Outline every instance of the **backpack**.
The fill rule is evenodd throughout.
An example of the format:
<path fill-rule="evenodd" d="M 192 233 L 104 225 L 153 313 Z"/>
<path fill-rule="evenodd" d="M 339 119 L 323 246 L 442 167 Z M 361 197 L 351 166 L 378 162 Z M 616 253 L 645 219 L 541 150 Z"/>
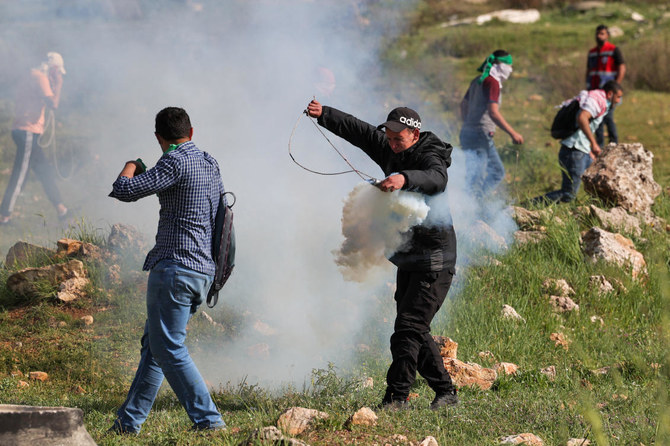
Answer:
<path fill-rule="evenodd" d="M 220 196 L 212 234 L 212 257 L 216 266 L 214 280 L 208 292 L 207 299 L 207 307 L 212 308 L 217 304 L 219 290 L 222 288 L 230 276 L 234 267 L 235 261 L 235 251 L 236 247 L 233 223 L 233 213 L 232 208 L 235 203 L 236 199 L 235 195 L 231 192 L 224 192 Z M 228 193 L 233 196 L 233 203 L 229 205 L 225 197 Z"/>
<path fill-rule="evenodd" d="M 563 139 L 567 138 L 573 134 L 578 130 L 577 118 L 580 108 L 579 101 L 575 99 L 566 105 L 562 106 L 555 115 L 551 128 L 551 136 L 556 139 Z"/>

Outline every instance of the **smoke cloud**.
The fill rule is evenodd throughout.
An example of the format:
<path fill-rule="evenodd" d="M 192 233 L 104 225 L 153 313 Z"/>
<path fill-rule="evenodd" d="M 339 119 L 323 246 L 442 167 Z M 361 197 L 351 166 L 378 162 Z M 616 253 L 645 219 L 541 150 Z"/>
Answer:
<path fill-rule="evenodd" d="M 411 227 L 421 224 L 427 217 L 429 209 L 422 194 L 412 192 L 398 191 L 391 193 L 386 193 L 367 183 L 363 183 L 356 186 L 349 195 L 344 205 L 342 221 L 342 232 L 345 238 L 339 250 L 335 252 L 336 261 L 345 279 L 358 282 L 370 281 L 380 269 L 387 274 L 390 266 L 388 259 L 409 240 Z"/>

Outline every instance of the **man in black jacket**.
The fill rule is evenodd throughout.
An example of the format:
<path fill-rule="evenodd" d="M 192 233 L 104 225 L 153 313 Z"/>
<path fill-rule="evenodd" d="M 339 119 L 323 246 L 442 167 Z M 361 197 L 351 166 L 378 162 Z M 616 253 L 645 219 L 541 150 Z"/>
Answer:
<path fill-rule="evenodd" d="M 451 285 L 456 259 L 456 238 L 450 216 L 446 214 L 447 221 L 413 227 L 410 243 L 389 259 L 397 266 L 397 286 L 394 298 L 397 304 L 397 315 L 391 340 L 392 363 L 387 374 L 387 389 L 382 404 L 382 408 L 395 409 L 407 408 L 408 394 L 418 371 L 437 394 L 430 407 L 435 410 L 458 402 L 455 388 L 444 366 L 439 350 L 430 333 L 430 323 L 442 304 Z M 362 150 L 379 165 L 387 177 L 377 185 L 382 191 L 391 192 L 401 189 L 431 195 L 439 194 L 446 189 L 448 168 L 451 162 L 451 147 L 431 132 L 420 132 L 421 120 L 416 111 L 403 107 L 391 110 L 386 122 L 376 127 L 331 107 L 323 106 L 314 99 L 306 108 L 309 115 L 316 118 L 319 124 Z"/>

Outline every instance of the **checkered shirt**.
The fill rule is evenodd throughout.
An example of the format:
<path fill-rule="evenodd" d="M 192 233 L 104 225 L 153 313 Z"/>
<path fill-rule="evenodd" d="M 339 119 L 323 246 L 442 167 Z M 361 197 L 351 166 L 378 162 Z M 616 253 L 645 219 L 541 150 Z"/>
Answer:
<path fill-rule="evenodd" d="M 217 161 L 207 153 L 200 150 L 190 141 L 180 145 L 173 151 L 163 154 L 156 166 L 132 178 L 120 177 L 113 183 L 113 191 L 108 195 L 122 201 L 131 202 L 154 194 L 158 196 L 161 207 L 155 245 L 147 255 L 143 269 L 150 270 L 162 259 L 172 259 L 193 270 L 210 275 L 215 275 L 215 265 L 212 259 L 212 230 L 220 196 L 224 190 Z"/>

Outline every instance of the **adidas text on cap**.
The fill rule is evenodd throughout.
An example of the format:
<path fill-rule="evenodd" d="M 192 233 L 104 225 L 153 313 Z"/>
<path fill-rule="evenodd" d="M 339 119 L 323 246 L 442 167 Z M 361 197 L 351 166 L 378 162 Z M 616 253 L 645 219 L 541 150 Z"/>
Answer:
<path fill-rule="evenodd" d="M 389 114 L 386 121 L 378 126 L 378 129 L 386 128 L 394 132 L 399 132 L 407 128 L 414 129 L 421 129 L 421 119 L 417 112 L 407 107 L 399 107 L 392 110 Z"/>

